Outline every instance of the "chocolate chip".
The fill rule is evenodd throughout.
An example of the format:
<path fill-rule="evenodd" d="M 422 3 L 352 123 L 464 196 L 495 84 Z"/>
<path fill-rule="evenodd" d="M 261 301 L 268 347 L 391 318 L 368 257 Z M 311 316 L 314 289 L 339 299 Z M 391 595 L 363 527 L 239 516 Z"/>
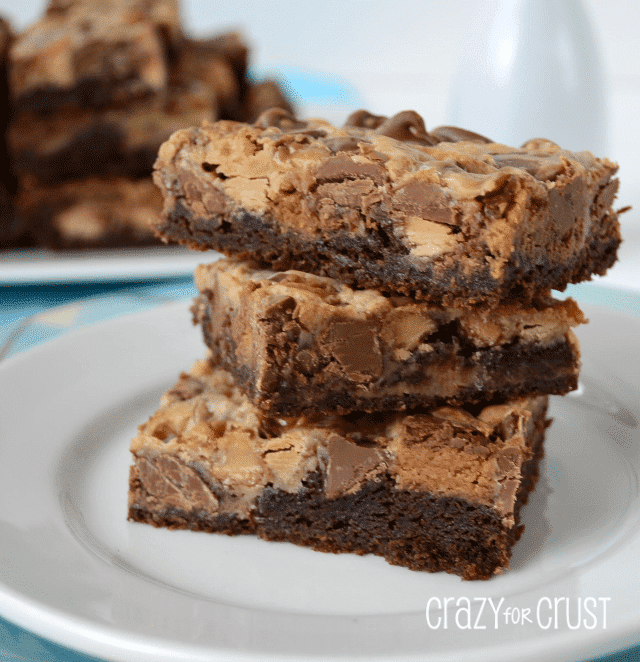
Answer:
<path fill-rule="evenodd" d="M 359 382 L 368 381 L 381 375 L 382 369 L 382 360 L 374 328 L 372 324 L 366 320 L 353 319 L 332 321 L 329 326 L 325 337 L 325 341 L 329 350 L 345 372 L 349 378 Z"/>
<path fill-rule="evenodd" d="M 397 191 L 394 201 L 394 207 L 411 215 L 418 216 L 427 220 L 450 225 L 456 225 L 454 212 L 446 196 L 438 185 L 417 180 L 413 180 Z"/>
<path fill-rule="evenodd" d="M 329 440 L 327 447 L 327 473 L 324 488 L 326 497 L 330 499 L 336 497 L 354 487 L 360 482 L 367 479 L 367 474 L 379 467 L 383 459 L 382 453 L 377 447 L 360 445 L 336 435 Z"/>
<path fill-rule="evenodd" d="M 365 110 L 358 110 L 349 115 L 344 126 L 372 129 L 376 129 L 388 118 L 385 116 L 375 115 Z"/>
<path fill-rule="evenodd" d="M 159 455 L 154 460 L 138 457 L 136 463 L 143 481 L 150 493 L 163 500 L 170 505 L 187 510 L 201 510 L 215 513 L 218 509 L 219 502 L 208 486 L 197 472 L 192 468 L 187 466 L 174 457 L 166 455 Z"/>
<path fill-rule="evenodd" d="M 322 184 L 318 187 L 317 192 L 319 196 L 328 198 L 340 205 L 359 209 L 363 207 L 363 197 L 372 193 L 374 189 L 373 184 L 367 180 L 347 180 L 342 182 L 333 182 Z"/>
<path fill-rule="evenodd" d="M 485 143 L 492 143 L 493 141 L 481 135 L 458 127 L 448 126 L 440 126 L 430 131 L 428 134 L 438 142 L 449 142 L 453 143 L 463 141 L 467 141 Z"/>
<path fill-rule="evenodd" d="M 516 154 L 506 153 L 504 154 L 494 154 L 493 157 L 496 162 L 496 167 L 514 167 L 524 170 L 534 176 L 538 173 L 540 162 L 534 158 L 529 158 Z"/>
<path fill-rule="evenodd" d="M 359 151 L 359 143 L 361 140 L 352 136 L 346 136 L 342 137 L 338 137 L 330 138 L 325 141 L 325 144 L 333 154 L 337 154 L 338 152 Z"/>
<path fill-rule="evenodd" d="M 403 111 L 386 120 L 376 128 L 376 133 L 401 141 L 416 142 L 432 146 L 438 144 L 428 135 L 423 118 L 419 114 L 414 111 Z"/>
<path fill-rule="evenodd" d="M 587 197 L 587 191 L 584 182 L 577 178 L 562 187 L 557 186 L 549 190 L 549 215 L 555 220 L 558 236 L 562 236 L 574 226 L 576 218 L 583 219 L 588 212 L 587 206 L 588 202 Z"/>
<path fill-rule="evenodd" d="M 289 112 L 281 108 L 270 108 L 259 116 L 255 123 L 256 128 L 266 129 L 270 127 L 278 128 L 287 131 L 294 129 L 301 129 L 307 127 L 307 123 L 298 120 Z"/>
<path fill-rule="evenodd" d="M 369 178 L 377 184 L 383 184 L 386 179 L 386 172 L 384 168 L 372 163 L 364 163 L 355 161 L 345 154 L 339 154 L 324 161 L 316 171 L 316 178 L 320 181 L 341 181 L 347 179 Z"/>

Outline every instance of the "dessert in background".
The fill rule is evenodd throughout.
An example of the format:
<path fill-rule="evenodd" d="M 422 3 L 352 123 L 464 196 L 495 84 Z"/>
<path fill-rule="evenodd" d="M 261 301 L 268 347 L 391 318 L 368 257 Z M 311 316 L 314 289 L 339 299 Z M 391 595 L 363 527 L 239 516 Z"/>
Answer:
<path fill-rule="evenodd" d="M 15 211 L 15 198 L 17 183 L 12 171 L 9 159 L 6 140 L 7 127 L 10 119 L 8 99 L 8 80 L 7 63 L 9 47 L 14 37 L 11 26 L 7 20 L 0 16 L 0 103 L 5 110 L 0 117 L 0 249 L 5 248 L 21 247 L 29 244 L 29 239 Z"/>
<path fill-rule="evenodd" d="M 153 243 L 153 236 L 148 229 L 161 208 L 161 195 L 149 178 L 136 179 L 105 176 L 69 181 L 46 187 L 38 186 L 32 189 L 23 189 L 18 198 L 18 204 L 24 216 L 28 220 L 31 233 L 38 244 L 58 249 L 76 249 L 90 245 L 96 248 L 112 248 L 122 246 L 138 246 Z"/>
<path fill-rule="evenodd" d="M 122 180 L 149 180 L 159 147 L 178 129 L 220 119 L 252 121 L 272 103 L 292 108 L 274 81 L 253 83 L 247 75 L 249 48 L 239 33 L 222 34 L 198 40 L 183 32 L 177 0 L 50 0 L 41 19 L 17 35 L 6 49 L 8 88 L 4 95 L 12 109 L 12 121 L 2 130 L 8 141 L 8 153 L 19 191 L 17 213 L 33 242 L 51 248 L 98 248 L 160 243 L 148 225 L 144 230 L 135 214 L 128 220 L 124 207 L 118 214 L 117 223 L 109 230 L 108 219 L 116 216 L 105 212 L 104 204 L 87 217 L 87 227 L 80 233 L 81 216 L 75 215 L 73 240 L 65 241 L 58 217 L 48 216 L 31 203 L 52 191 L 53 199 L 43 208 L 60 210 L 56 190 L 73 188 L 78 208 L 88 209 L 94 200 L 104 200 L 110 181 L 114 182 L 113 201 L 122 200 Z M 99 190 L 90 194 L 89 183 L 100 181 Z M 100 217 L 103 231 L 96 234 L 96 217 Z M 87 191 L 84 207 L 80 197 Z"/>

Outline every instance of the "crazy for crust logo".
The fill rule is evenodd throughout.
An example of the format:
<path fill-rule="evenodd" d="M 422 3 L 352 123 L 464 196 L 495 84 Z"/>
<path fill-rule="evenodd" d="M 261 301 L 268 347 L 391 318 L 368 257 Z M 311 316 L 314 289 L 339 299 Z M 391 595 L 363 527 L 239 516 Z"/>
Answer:
<path fill-rule="evenodd" d="M 551 597 L 543 596 L 529 606 L 515 606 L 506 604 L 505 598 L 477 597 L 472 598 L 466 597 L 432 597 L 428 600 L 426 610 L 426 621 L 429 628 L 434 630 L 445 629 L 475 630 L 498 629 L 502 627 L 524 626 L 537 627 L 544 630 L 558 629 L 607 629 L 607 609 L 610 597 Z"/>

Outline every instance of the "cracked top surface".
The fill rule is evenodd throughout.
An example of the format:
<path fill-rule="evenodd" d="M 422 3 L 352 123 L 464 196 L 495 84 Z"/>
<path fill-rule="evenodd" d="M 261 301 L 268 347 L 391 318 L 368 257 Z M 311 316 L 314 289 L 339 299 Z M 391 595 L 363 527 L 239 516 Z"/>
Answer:
<path fill-rule="evenodd" d="M 373 480 L 384 471 L 394 478 L 399 489 L 425 491 L 444 496 L 458 496 L 495 509 L 506 523 L 513 522 L 513 510 L 523 462 L 531 456 L 530 445 L 535 424 L 542 424 L 548 397 L 518 400 L 472 413 L 461 408 L 444 407 L 427 413 L 399 414 L 360 414 L 276 419 L 265 416 L 237 389 L 230 374 L 206 361 L 200 361 L 163 396 L 160 408 L 140 430 L 130 447 L 147 492 L 170 506 L 247 515 L 258 494 L 267 486 L 295 493 L 301 488 L 303 478 L 319 468 L 323 474 L 327 499 L 357 490 L 363 481 Z"/>
<path fill-rule="evenodd" d="M 464 263 L 464 255 L 481 252 L 480 260 L 487 263 L 497 279 L 515 252 L 565 261 L 583 247 L 591 230 L 590 205 L 615 172 L 617 165 L 586 152 L 572 153 L 545 139 L 530 140 L 519 148 L 502 145 L 463 129 L 443 126 L 428 132 L 420 115 L 408 110 L 389 118 L 360 111 L 353 113 L 342 128 L 321 120 L 300 121 L 282 110 L 272 108 L 251 125 L 225 121 L 176 132 L 160 149 L 155 177 L 166 198 L 165 209 L 179 199 L 188 204 L 195 218 L 228 218 L 241 210 L 277 220 L 278 227 L 318 238 L 342 230 L 361 238 L 384 227 L 388 241 L 399 244 L 417 265 L 449 255 Z M 615 192 L 614 186 L 606 203 L 610 208 Z"/>

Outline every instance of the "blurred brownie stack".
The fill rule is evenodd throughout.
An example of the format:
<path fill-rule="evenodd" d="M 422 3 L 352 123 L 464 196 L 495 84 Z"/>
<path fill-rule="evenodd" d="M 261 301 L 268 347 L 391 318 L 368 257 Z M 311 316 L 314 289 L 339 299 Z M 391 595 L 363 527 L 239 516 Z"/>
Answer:
<path fill-rule="evenodd" d="M 9 121 L 8 94 L 8 70 L 7 63 L 10 44 L 14 37 L 9 23 L 0 17 L 0 102 L 5 110 L 0 117 L 0 249 L 23 245 L 27 240 L 22 229 L 18 224 L 18 219 L 15 213 L 14 201 L 16 190 L 16 182 L 9 165 L 6 138 L 6 134 Z"/>
<path fill-rule="evenodd" d="M 283 109 L 271 109 L 252 124 L 222 121 L 176 132 L 160 149 L 154 177 L 164 197 L 164 211 L 154 224 L 159 237 L 201 250 L 218 250 L 229 257 L 197 268 L 194 279 L 200 292 L 192 310 L 211 354 L 179 379 L 132 443 L 129 519 L 159 526 L 235 534 L 252 533 L 266 539 L 289 541 L 323 551 L 379 554 L 392 563 L 418 570 L 451 572 L 468 579 L 487 579 L 507 567 L 513 546 L 520 536 L 519 511 L 536 482 L 546 428 L 549 394 L 563 395 L 577 387 L 581 353 L 572 328 L 586 321 L 574 301 L 553 299 L 550 291 L 604 272 L 614 262 L 620 241 L 618 217 L 612 206 L 618 184 L 613 163 L 586 153 L 571 153 L 546 140 L 534 140 L 514 149 L 462 129 L 442 127 L 428 132 L 421 117 L 410 110 L 389 118 L 358 110 L 339 128 L 320 120 L 302 121 Z"/>
<path fill-rule="evenodd" d="M 149 227 L 161 207 L 161 197 L 150 177 L 159 146 L 177 129 L 199 124 L 204 120 L 230 119 L 252 121 L 270 105 L 289 106 L 278 86 L 272 81 L 252 85 L 247 76 L 248 48 L 238 33 L 224 34 L 208 39 L 192 39 L 182 31 L 177 0 L 50 0 L 42 19 L 14 37 L 6 50 L 9 95 L 12 117 L 6 133 L 11 167 L 18 181 L 16 208 L 34 243 L 54 248 L 130 246 L 157 242 Z"/>

